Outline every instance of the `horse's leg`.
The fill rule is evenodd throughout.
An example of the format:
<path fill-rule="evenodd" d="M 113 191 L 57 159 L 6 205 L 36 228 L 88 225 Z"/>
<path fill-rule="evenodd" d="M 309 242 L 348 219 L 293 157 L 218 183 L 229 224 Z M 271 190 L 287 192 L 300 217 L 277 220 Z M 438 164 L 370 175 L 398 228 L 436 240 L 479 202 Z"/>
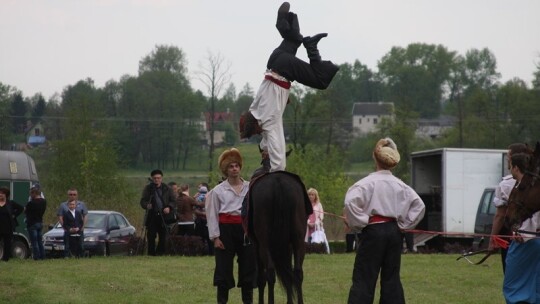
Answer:
<path fill-rule="evenodd" d="M 302 244 L 298 244 L 294 251 L 294 275 L 296 287 L 298 304 L 303 304 L 303 293 L 302 289 L 303 279 L 303 264 L 305 253 L 305 247 L 303 243 L 303 238 L 302 240 Z"/>
<path fill-rule="evenodd" d="M 257 276 L 258 298 L 259 298 L 258 303 L 260 304 L 264 304 L 264 294 L 267 278 L 266 280 L 267 270 L 267 266 L 268 254 L 267 250 L 262 247 L 265 247 L 261 245 L 260 241 L 257 240 L 256 243 L 257 266 L 258 266 L 257 272 Z"/>
<path fill-rule="evenodd" d="M 274 288 L 276 280 L 276 276 L 275 267 L 270 255 L 268 255 L 266 274 L 266 278 L 268 283 L 268 304 L 274 304 L 275 299 L 274 298 Z"/>

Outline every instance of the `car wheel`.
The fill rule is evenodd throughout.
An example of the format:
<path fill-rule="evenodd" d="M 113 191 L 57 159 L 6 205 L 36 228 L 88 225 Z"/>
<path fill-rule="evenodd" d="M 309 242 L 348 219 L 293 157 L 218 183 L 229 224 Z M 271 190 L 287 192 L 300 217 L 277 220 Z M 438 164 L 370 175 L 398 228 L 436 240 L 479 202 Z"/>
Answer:
<path fill-rule="evenodd" d="M 19 240 L 14 240 L 12 244 L 12 257 L 17 258 L 24 259 L 28 257 L 29 255 L 29 249 L 25 243 Z"/>

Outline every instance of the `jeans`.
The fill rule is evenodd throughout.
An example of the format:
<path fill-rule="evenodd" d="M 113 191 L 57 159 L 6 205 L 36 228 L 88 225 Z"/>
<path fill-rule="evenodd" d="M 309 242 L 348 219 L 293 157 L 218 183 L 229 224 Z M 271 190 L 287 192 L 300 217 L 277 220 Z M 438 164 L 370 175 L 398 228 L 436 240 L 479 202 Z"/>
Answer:
<path fill-rule="evenodd" d="M 30 226 L 27 226 L 27 228 L 29 235 L 32 247 L 33 255 L 33 259 L 36 260 L 44 259 L 45 257 L 45 253 L 43 245 L 42 234 L 42 229 L 43 225 L 41 221 Z"/>

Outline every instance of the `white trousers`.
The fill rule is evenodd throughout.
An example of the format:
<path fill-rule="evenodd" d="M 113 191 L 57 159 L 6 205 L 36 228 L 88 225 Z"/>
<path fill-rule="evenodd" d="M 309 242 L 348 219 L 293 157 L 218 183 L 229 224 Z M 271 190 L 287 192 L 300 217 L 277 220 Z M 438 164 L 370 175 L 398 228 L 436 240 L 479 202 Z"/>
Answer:
<path fill-rule="evenodd" d="M 283 116 L 289 95 L 289 90 L 282 87 L 269 80 L 264 79 L 249 109 L 252 114 L 257 120 L 262 129 L 262 139 L 260 144 L 260 148 L 268 152 L 270 159 L 271 171 L 285 170 L 286 164 L 286 151 L 283 124 Z"/>

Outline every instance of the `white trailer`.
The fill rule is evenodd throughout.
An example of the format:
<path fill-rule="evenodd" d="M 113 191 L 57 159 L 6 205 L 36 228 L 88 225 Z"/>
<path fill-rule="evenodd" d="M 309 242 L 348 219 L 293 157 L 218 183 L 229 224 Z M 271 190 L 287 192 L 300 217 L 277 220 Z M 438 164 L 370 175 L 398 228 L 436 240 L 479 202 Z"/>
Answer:
<path fill-rule="evenodd" d="M 423 200 L 426 206 L 426 212 L 424 218 L 416 228 L 420 230 L 447 232 L 443 237 L 455 237 L 464 238 L 468 234 L 474 233 L 475 222 L 479 199 L 486 187 L 496 186 L 507 171 L 506 160 L 506 150 L 471 149 L 455 148 L 441 148 L 437 149 L 415 152 L 411 154 L 411 185 Z M 423 245 L 429 239 L 437 235 L 428 234 L 424 235 L 415 235 L 415 245 Z"/>

